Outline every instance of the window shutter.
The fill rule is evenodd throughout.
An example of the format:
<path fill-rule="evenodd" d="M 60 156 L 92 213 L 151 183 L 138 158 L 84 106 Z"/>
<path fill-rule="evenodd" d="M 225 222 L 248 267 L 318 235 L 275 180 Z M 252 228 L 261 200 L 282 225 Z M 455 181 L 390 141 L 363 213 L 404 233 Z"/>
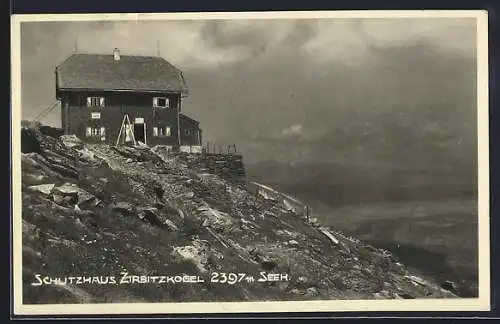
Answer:
<path fill-rule="evenodd" d="M 165 107 L 168 108 L 169 108 L 169 99 L 167 98 L 165 98 Z"/>
<path fill-rule="evenodd" d="M 92 135 L 92 128 L 90 127 L 86 127 L 86 136 L 89 137 Z"/>
<path fill-rule="evenodd" d="M 159 98 L 155 97 L 153 99 L 153 105 L 154 107 L 158 107 L 158 99 Z"/>
<path fill-rule="evenodd" d="M 92 103 L 91 98 L 92 97 L 87 97 L 87 107 L 90 107 Z"/>
<path fill-rule="evenodd" d="M 157 127 L 153 127 L 153 136 L 156 136 L 154 137 L 158 136 L 158 128 Z"/>
<path fill-rule="evenodd" d="M 165 129 L 165 136 L 171 136 L 171 128 L 167 126 Z"/>
<path fill-rule="evenodd" d="M 102 97 L 98 100 L 100 100 L 100 106 L 103 107 L 104 107 L 104 97 Z"/>

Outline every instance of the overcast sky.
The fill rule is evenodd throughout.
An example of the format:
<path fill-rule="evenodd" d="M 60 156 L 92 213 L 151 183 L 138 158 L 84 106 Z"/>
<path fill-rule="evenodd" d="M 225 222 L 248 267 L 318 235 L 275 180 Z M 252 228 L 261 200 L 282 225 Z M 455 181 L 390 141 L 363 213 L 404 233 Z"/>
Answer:
<path fill-rule="evenodd" d="M 123 55 L 156 55 L 159 41 L 160 55 L 183 71 L 190 91 L 183 108 L 185 113 L 201 122 L 205 141 L 238 144 L 248 162 L 281 159 L 299 160 L 348 158 L 392 160 L 410 148 L 416 155 L 433 162 L 433 154 L 443 151 L 440 162 L 465 154 L 474 153 L 476 137 L 476 26 L 474 18 L 336 19 L 315 20 L 257 20 L 130 22 L 51 22 L 23 23 L 21 28 L 22 102 L 22 119 L 29 119 L 55 101 L 55 81 L 54 68 L 74 51 L 76 42 L 80 52 L 109 53 L 117 46 Z M 59 126 L 59 113 L 57 109 L 42 122 Z"/>

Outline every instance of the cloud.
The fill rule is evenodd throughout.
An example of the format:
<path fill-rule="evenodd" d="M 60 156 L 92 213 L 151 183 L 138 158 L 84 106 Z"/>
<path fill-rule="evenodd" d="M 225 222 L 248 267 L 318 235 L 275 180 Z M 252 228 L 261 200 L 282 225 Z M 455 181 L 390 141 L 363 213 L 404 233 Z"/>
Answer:
<path fill-rule="evenodd" d="M 222 65 L 247 60 L 268 51 L 279 50 L 284 47 L 296 51 L 303 51 L 314 62 L 330 62 L 342 60 L 343 64 L 362 64 L 374 48 L 408 44 L 417 41 L 426 41 L 441 48 L 458 53 L 469 53 L 476 43 L 469 41 L 475 37 L 474 20 L 450 18 L 430 19 L 416 18 L 410 19 L 361 20 L 357 19 L 252 20 L 182 21 L 52 22 L 23 23 L 23 37 L 38 42 L 38 46 L 31 44 L 25 46 L 35 46 L 34 50 L 50 49 L 42 43 L 54 43 L 63 55 L 69 55 L 76 45 L 81 52 L 110 53 L 114 47 L 120 48 L 124 54 L 141 55 L 156 55 L 159 47 L 160 53 L 174 63 L 187 68 L 215 68 Z"/>
<path fill-rule="evenodd" d="M 54 101 L 54 67 L 72 53 L 77 39 L 80 52 L 109 53 L 117 46 L 124 55 L 156 55 L 159 40 L 161 55 L 183 71 L 191 92 L 184 105 L 186 113 L 201 122 L 205 139 L 214 142 L 236 143 L 249 159 L 288 159 L 295 153 L 298 158 L 333 159 L 349 148 L 364 148 L 362 152 L 373 155 L 386 150 L 386 158 L 396 159 L 395 148 L 404 148 L 408 141 L 413 140 L 412 160 L 429 159 L 440 152 L 426 153 L 426 145 L 437 138 L 450 147 L 442 154 L 456 158 L 466 143 L 472 150 L 476 139 L 475 110 L 476 106 L 475 21 L 466 19 L 349 19 L 181 21 L 29 23 L 22 26 L 22 100 L 23 118 L 31 117 Z M 55 110 L 46 120 L 57 125 L 61 119 Z M 288 140 L 290 134 L 301 135 L 292 140 Z M 456 138 L 463 138 L 461 147 Z"/>
<path fill-rule="evenodd" d="M 156 21 L 116 22 L 102 23 L 98 25 L 94 23 L 86 23 L 78 28 L 72 28 L 72 24 L 67 28 L 60 28 L 64 30 L 62 38 L 68 38 L 72 34 L 78 41 L 80 51 L 87 52 L 99 52 L 110 53 L 114 47 L 119 47 L 124 54 L 139 55 L 157 55 L 158 47 L 162 56 L 167 57 L 173 63 L 188 68 L 214 68 L 224 64 L 242 61 L 254 55 L 269 46 L 276 44 L 288 34 L 289 27 L 293 26 L 293 22 L 282 23 L 274 21 L 268 21 L 258 22 L 246 20 L 228 21 Z"/>
<path fill-rule="evenodd" d="M 296 124 L 298 125 L 293 125 L 289 127 L 284 129 L 281 131 L 281 135 L 288 136 L 290 135 L 297 136 L 303 135 L 303 126 L 300 124 Z"/>
<path fill-rule="evenodd" d="M 412 18 L 414 19 L 383 19 L 343 20 L 335 19 L 318 21 L 314 26 L 316 36 L 304 44 L 303 48 L 314 61 L 322 63 L 338 60 L 343 60 L 344 64 L 355 66 L 370 64 L 370 57 L 374 50 L 386 48 L 402 47 L 417 43 L 424 42 L 448 54 L 471 56 L 475 48 L 475 19 L 444 18 L 432 19 Z"/>

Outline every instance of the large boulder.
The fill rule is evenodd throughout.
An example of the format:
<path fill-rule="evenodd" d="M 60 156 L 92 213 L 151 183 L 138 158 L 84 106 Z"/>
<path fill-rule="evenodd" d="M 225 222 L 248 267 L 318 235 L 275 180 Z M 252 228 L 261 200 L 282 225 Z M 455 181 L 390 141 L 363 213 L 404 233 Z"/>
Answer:
<path fill-rule="evenodd" d="M 78 201 L 78 194 L 74 192 L 67 192 L 65 193 L 53 193 L 52 196 L 52 200 L 57 204 L 64 207 L 71 207 L 77 205 Z"/>
<path fill-rule="evenodd" d="M 29 128 L 23 128 L 21 131 L 21 152 L 24 153 L 42 153 L 42 147 L 41 149 L 39 138 L 40 134 L 37 130 Z"/>
<path fill-rule="evenodd" d="M 157 226 L 161 228 L 168 229 L 172 231 L 176 231 L 180 229 L 170 220 L 160 213 L 158 209 L 154 207 L 148 207 L 144 208 L 138 208 L 138 216 L 139 218 L 147 221 L 151 224 Z"/>
<path fill-rule="evenodd" d="M 131 214 L 135 213 L 136 210 L 134 205 L 130 203 L 121 201 L 119 202 L 117 202 L 112 205 L 112 209 L 123 213 L 126 214 Z"/>
<path fill-rule="evenodd" d="M 100 201 L 99 199 L 85 190 L 79 187 L 75 184 L 69 183 L 64 183 L 63 185 L 53 188 L 51 192 L 52 194 L 52 200 L 57 204 L 64 207 L 75 207 L 75 206 L 79 209 L 87 209 L 99 205 Z"/>
<path fill-rule="evenodd" d="M 64 183 L 63 185 L 54 188 L 54 193 L 64 196 L 65 195 L 72 195 L 77 197 L 77 204 L 81 204 L 95 198 L 95 196 L 89 193 L 85 190 L 72 183 Z"/>
<path fill-rule="evenodd" d="M 55 186 L 55 184 L 43 184 L 39 185 L 36 185 L 28 187 L 31 190 L 40 192 L 46 195 L 50 195 L 50 194 Z"/>
<path fill-rule="evenodd" d="M 447 280 L 441 284 L 441 288 L 442 288 L 449 291 L 453 293 L 456 293 L 457 291 L 457 287 L 456 283 L 455 283 L 451 281 Z"/>
<path fill-rule="evenodd" d="M 81 149 L 83 148 L 83 144 L 81 140 L 75 135 L 63 135 L 59 137 L 59 138 L 64 145 L 68 148 Z"/>
<path fill-rule="evenodd" d="M 201 272 L 207 272 L 207 267 L 208 261 L 209 249 L 206 243 L 198 239 L 194 239 L 191 245 L 173 247 L 172 255 L 177 258 L 183 260 L 192 262 L 198 269 Z"/>

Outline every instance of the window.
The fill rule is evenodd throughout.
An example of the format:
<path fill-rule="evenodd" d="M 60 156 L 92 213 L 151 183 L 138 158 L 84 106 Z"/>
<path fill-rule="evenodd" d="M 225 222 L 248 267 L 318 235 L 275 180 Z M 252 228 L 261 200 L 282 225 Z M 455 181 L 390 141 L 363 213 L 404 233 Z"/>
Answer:
<path fill-rule="evenodd" d="M 87 107 L 104 107 L 104 97 L 87 97 Z"/>
<path fill-rule="evenodd" d="M 106 130 L 105 127 L 86 127 L 86 137 L 95 138 L 97 138 L 101 140 L 102 141 L 106 140 L 105 139 Z"/>
<path fill-rule="evenodd" d="M 169 108 L 169 99 L 165 97 L 154 97 L 153 100 L 153 107 Z"/>
<path fill-rule="evenodd" d="M 171 136 L 171 127 L 167 127 L 169 126 L 165 127 L 153 127 L 153 135 L 154 137 L 163 136 Z"/>
<path fill-rule="evenodd" d="M 91 119 L 100 119 L 101 117 L 101 116 L 100 112 L 92 112 L 91 115 Z"/>

